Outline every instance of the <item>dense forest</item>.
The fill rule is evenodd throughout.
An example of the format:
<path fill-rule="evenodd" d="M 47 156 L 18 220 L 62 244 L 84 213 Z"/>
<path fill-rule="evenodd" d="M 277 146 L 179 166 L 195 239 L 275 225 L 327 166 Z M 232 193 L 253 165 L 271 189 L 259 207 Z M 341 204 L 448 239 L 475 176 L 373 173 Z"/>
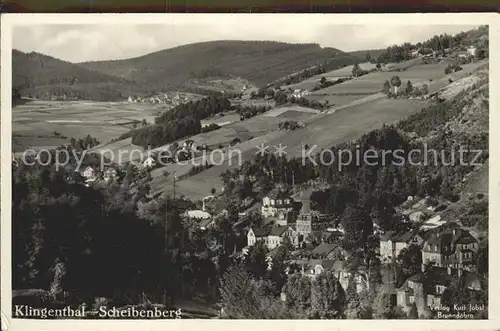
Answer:
<path fill-rule="evenodd" d="M 179 105 L 170 110 L 164 112 L 155 118 L 155 124 L 138 129 L 133 130 L 121 136 L 120 139 L 132 137 L 132 143 L 145 148 L 149 146 L 153 148 L 160 146 L 165 145 L 178 139 L 198 134 L 202 132 L 201 120 L 229 110 L 231 106 L 230 101 L 224 96 L 212 95 L 200 100 Z"/>
<path fill-rule="evenodd" d="M 137 83 L 157 90 L 182 88 L 183 84 L 193 78 L 205 78 L 211 75 L 218 75 L 215 77 L 240 77 L 258 86 L 268 84 L 283 77 L 313 66 L 319 65 L 327 61 L 340 61 L 350 64 L 358 58 L 333 48 L 323 48 L 316 44 L 295 44 L 271 41 L 244 41 L 228 40 L 226 41 L 213 41 L 184 45 L 156 52 L 136 58 L 116 61 L 105 61 L 81 63 L 80 65 L 88 69 L 131 80 Z"/>
<path fill-rule="evenodd" d="M 16 50 L 12 50 L 12 80 L 13 88 L 21 92 L 22 96 L 49 100 L 53 97 L 70 100 L 77 99 L 100 101 L 111 101 L 122 100 L 126 98 L 131 94 L 146 92 L 143 88 L 128 80 L 112 76 L 89 70 L 75 64 L 34 52 L 26 53 Z"/>

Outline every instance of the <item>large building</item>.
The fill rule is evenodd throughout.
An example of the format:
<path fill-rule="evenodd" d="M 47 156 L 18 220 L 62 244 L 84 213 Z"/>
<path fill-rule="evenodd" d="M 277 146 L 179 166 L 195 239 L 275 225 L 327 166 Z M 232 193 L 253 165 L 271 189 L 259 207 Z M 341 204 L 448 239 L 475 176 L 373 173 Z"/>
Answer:
<path fill-rule="evenodd" d="M 278 189 L 272 191 L 266 196 L 262 199 L 262 203 L 261 212 L 263 216 L 267 218 L 272 217 L 276 217 L 284 220 L 289 218 L 290 213 L 293 213 L 293 200 L 289 194 L 282 190 Z"/>
<path fill-rule="evenodd" d="M 438 266 L 455 268 L 456 269 L 469 269 L 472 267 L 474 259 L 479 247 L 477 239 L 472 236 L 469 231 L 459 228 L 450 228 L 443 231 L 438 231 L 429 236 L 429 238 L 424 243 L 422 251 L 422 261 L 425 263 L 433 262 Z"/>
<path fill-rule="evenodd" d="M 271 250 L 279 246 L 284 242 L 285 238 L 289 238 L 288 239 L 292 245 L 296 246 L 298 245 L 297 234 L 291 227 L 287 226 L 273 225 L 275 226 L 263 228 L 251 228 L 247 234 L 247 246 L 253 246 L 257 241 L 262 240 L 264 241 L 267 248 Z"/>

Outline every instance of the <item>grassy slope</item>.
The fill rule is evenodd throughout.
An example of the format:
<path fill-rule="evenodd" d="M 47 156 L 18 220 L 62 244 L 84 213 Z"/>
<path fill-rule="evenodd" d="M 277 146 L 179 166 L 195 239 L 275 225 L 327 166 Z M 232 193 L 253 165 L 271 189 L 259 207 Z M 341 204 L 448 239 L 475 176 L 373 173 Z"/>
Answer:
<path fill-rule="evenodd" d="M 158 89 L 169 89 L 180 88 L 187 81 L 192 78 L 217 77 L 240 77 L 248 80 L 253 84 L 262 85 L 301 70 L 305 68 L 320 64 L 335 57 L 348 62 L 356 62 L 357 58 L 332 48 L 322 48 L 316 44 L 290 44 L 278 42 L 252 41 L 214 41 L 185 45 L 152 53 L 141 57 L 125 60 L 92 62 L 80 63 L 82 67 L 134 81 L 140 84 L 145 84 Z"/>

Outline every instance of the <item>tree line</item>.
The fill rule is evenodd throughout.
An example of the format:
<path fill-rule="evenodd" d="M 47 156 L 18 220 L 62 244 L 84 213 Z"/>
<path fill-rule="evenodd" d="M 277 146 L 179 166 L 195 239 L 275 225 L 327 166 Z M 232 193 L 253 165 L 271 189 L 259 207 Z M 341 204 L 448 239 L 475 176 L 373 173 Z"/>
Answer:
<path fill-rule="evenodd" d="M 201 120 L 208 118 L 216 114 L 229 110 L 231 106 L 229 99 L 225 96 L 221 95 L 212 95 L 197 101 L 193 101 L 179 105 L 158 115 L 155 119 L 155 124 L 141 128 L 133 130 L 121 136 L 120 139 L 132 137 L 132 143 L 144 148 L 161 146 L 182 138 L 198 134 L 202 132 Z"/>

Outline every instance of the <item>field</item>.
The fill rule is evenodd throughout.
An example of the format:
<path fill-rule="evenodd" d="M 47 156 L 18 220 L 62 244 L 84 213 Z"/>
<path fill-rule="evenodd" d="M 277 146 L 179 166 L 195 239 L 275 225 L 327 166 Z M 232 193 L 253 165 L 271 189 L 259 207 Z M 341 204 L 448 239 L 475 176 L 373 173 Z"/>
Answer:
<path fill-rule="evenodd" d="M 250 83 L 246 80 L 239 78 L 228 78 L 224 79 L 220 78 L 221 79 L 191 79 L 184 83 L 183 87 L 190 88 L 198 88 L 206 90 L 219 92 L 221 91 L 238 93 L 242 92 L 244 87 L 252 87 Z"/>
<path fill-rule="evenodd" d="M 302 146 L 306 144 L 315 149 L 312 154 L 324 148 L 332 146 L 342 142 L 352 140 L 367 132 L 380 127 L 385 123 L 393 123 L 421 109 L 424 103 L 416 100 L 396 100 L 384 98 L 364 104 L 356 105 L 331 114 L 322 114 L 314 115 L 304 128 L 292 132 L 271 131 L 254 139 L 238 144 L 237 148 L 241 151 L 241 161 L 252 159 L 261 143 L 270 146 L 270 151 L 274 152 L 274 146 L 278 146 L 280 143 L 286 146 L 287 157 L 294 157 L 302 155 Z M 224 164 L 215 166 L 191 177 L 187 178 L 176 183 L 176 192 L 195 198 L 200 198 L 213 188 L 221 189 L 220 173 L 235 166 L 238 160 L 237 155 L 230 160 L 226 160 Z M 169 179 L 155 185 L 155 189 L 172 193 L 173 187 Z"/>
<path fill-rule="evenodd" d="M 49 101 L 32 101 L 13 108 L 12 113 L 13 151 L 18 152 L 30 147 L 53 146 L 59 146 L 71 138 L 81 138 L 89 134 L 102 142 L 115 138 L 125 132 L 129 131 L 133 122 L 145 119 L 149 122 L 153 121 L 155 115 L 161 108 L 146 104 L 132 104 L 124 102 L 91 102 L 73 101 L 69 102 Z"/>
<path fill-rule="evenodd" d="M 347 81 L 343 83 L 314 91 L 305 99 L 323 102 L 328 101 L 329 106 L 340 106 L 381 91 L 384 81 L 389 80 L 394 76 L 399 76 L 404 85 L 409 80 L 413 85 L 428 84 L 430 90 L 441 88 L 449 84 L 448 78 L 456 79 L 476 69 L 486 62 L 480 62 L 462 65 L 463 70 L 444 77 L 444 69 L 448 66 L 448 62 L 433 64 L 423 64 L 411 66 L 407 70 L 399 72 L 383 71 L 370 73 L 366 75 Z"/>
<path fill-rule="evenodd" d="M 320 111 L 315 109 L 297 106 L 285 106 L 287 107 L 282 107 L 276 108 L 267 112 L 265 115 L 267 116 L 274 117 L 282 117 L 288 119 L 293 119 L 298 116 L 303 115 L 310 117 L 311 116 L 307 114 L 316 114 L 320 113 Z"/>
<path fill-rule="evenodd" d="M 102 155 L 108 159 L 119 164 L 127 163 L 126 162 L 143 158 L 145 150 L 141 147 L 132 144 L 132 138 L 128 138 L 120 141 L 105 143 L 100 145 L 90 150 L 91 151 Z"/>
<path fill-rule="evenodd" d="M 311 90 L 322 77 L 324 77 L 328 80 L 335 80 L 339 78 L 349 77 L 352 75 L 352 71 L 353 65 L 349 65 L 344 67 L 340 69 L 330 71 L 323 74 L 314 76 L 308 79 L 298 83 L 284 86 L 281 87 L 281 89 L 307 89 Z M 364 63 L 360 63 L 359 65 L 361 69 L 365 70 L 369 70 L 374 69 L 376 65 L 369 62 Z"/>

